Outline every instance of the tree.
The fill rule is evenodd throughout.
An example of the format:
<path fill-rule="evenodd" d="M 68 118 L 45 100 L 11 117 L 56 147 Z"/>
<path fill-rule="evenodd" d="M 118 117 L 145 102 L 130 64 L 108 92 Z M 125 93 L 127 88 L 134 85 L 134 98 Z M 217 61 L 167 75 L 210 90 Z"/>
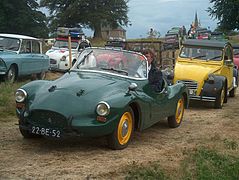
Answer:
<path fill-rule="evenodd" d="M 210 0 L 210 4 L 211 3 L 214 5 L 211 7 L 209 7 L 207 11 L 209 12 L 211 17 L 215 17 L 214 18 L 219 20 L 218 24 L 220 29 L 221 29 L 224 31 L 228 31 L 236 29 L 238 30 L 239 28 L 239 0 Z"/>
<path fill-rule="evenodd" d="M 76 26 L 81 25 L 84 27 L 92 29 L 94 32 L 94 37 L 101 37 L 101 29 L 102 25 L 109 25 L 113 28 L 115 28 L 119 25 L 128 25 L 128 15 L 127 17 L 128 9 L 128 5 L 127 7 L 128 0 L 94 0 L 96 1 L 88 0 L 53 0 L 55 1 L 49 0 L 41 0 L 40 3 L 42 7 L 46 7 L 50 10 L 50 14 L 49 19 L 51 30 L 56 29 L 57 26 L 73 27 Z"/>
<path fill-rule="evenodd" d="M 39 6 L 39 4 L 34 0 L 1 0 L 0 3 L 0 32 L 11 33 L 22 34 L 37 37 L 48 37 L 48 30 L 46 22 L 46 17 L 42 12 L 38 10 Z"/>

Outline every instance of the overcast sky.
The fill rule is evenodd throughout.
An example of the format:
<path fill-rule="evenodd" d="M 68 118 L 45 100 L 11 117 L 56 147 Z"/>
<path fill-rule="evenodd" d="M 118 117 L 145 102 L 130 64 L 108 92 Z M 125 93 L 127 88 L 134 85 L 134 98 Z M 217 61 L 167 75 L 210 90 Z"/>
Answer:
<path fill-rule="evenodd" d="M 205 11 L 210 5 L 209 0 L 130 0 L 128 5 L 129 9 L 128 17 L 132 24 L 132 26 L 124 27 L 127 31 L 126 34 L 128 39 L 135 38 L 146 37 L 148 32 L 151 27 L 160 32 L 163 37 L 167 31 L 172 27 L 177 26 L 181 26 L 185 25 L 187 31 L 193 20 L 194 22 L 195 13 L 197 10 L 198 17 L 203 27 L 210 27 L 211 31 L 215 29 L 217 25 L 217 21 L 213 20 L 209 15 L 209 13 Z M 92 31 L 84 31 L 88 36 L 92 36 Z"/>

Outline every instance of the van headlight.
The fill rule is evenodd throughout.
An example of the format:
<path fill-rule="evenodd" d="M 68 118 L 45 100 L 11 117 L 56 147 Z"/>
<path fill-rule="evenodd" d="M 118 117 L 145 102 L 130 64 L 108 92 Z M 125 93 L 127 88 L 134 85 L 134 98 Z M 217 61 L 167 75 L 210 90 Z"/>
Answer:
<path fill-rule="evenodd" d="M 209 74 L 208 76 L 208 80 L 209 84 L 214 84 L 215 80 L 215 78 L 213 74 Z"/>
<path fill-rule="evenodd" d="M 96 108 L 96 111 L 99 116 L 107 116 L 110 112 L 110 108 L 109 104 L 103 101 L 99 102 Z"/>
<path fill-rule="evenodd" d="M 22 89 L 18 89 L 15 94 L 15 98 L 16 102 L 20 103 L 25 101 L 25 100 L 27 96 L 27 95 L 26 91 Z"/>

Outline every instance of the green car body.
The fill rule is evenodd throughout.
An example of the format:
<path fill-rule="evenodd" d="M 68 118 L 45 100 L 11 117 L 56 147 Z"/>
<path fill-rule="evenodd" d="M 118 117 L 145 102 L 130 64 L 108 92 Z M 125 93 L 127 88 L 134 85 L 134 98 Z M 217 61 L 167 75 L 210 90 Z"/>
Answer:
<path fill-rule="evenodd" d="M 130 69 L 126 58 L 131 59 L 137 57 L 139 61 L 145 62 L 145 71 L 148 72 L 146 58 L 138 53 L 119 50 L 113 50 L 94 48 L 85 49 L 86 55 L 81 55 L 71 70 L 60 78 L 54 81 L 44 81 L 40 80 L 31 82 L 21 87 L 20 90 L 25 92 L 26 96 L 22 102 L 17 101 L 17 113 L 19 120 L 20 130 L 24 130 L 31 134 L 33 126 L 37 127 L 50 129 L 51 135 L 47 134 L 47 136 L 55 136 L 51 129 L 59 130 L 62 136 L 88 136 L 92 137 L 112 135 L 119 125 L 119 122 L 125 112 L 131 108 L 133 123 L 133 130 L 137 130 L 141 131 L 151 126 L 156 123 L 161 119 L 174 116 L 177 110 L 177 103 L 183 96 L 185 108 L 188 103 L 188 94 L 186 86 L 181 83 L 169 86 L 164 79 L 164 86 L 160 92 L 155 92 L 150 85 L 147 78 L 147 74 L 141 77 L 127 74 L 123 74 L 115 71 L 111 68 L 107 69 L 104 67 L 102 71 L 90 68 L 78 68 L 82 58 L 85 59 L 90 53 L 95 54 L 95 51 L 101 51 L 107 53 L 114 52 L 118 59 L 121 58 L 125 69 Z M 105 115 L 101 115 L 97 114 L 97 105 L 104 102 L 109 108 L 109 113 Z M 126 146 L 114 147 L 112 149 L 121 149 Z M 40 129 L 39 134 L 45 135 Z M 99 62 L 99 57 L 97 64 L 104 64 Z M 127 128 L 123 130 L 128 130 L 128 126 Z"/>

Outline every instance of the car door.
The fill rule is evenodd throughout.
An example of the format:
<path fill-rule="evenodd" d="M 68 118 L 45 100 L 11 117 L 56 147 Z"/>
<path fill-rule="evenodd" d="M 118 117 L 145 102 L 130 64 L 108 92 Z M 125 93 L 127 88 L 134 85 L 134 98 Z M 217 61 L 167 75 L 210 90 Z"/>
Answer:
<path fill-rule="evenodd" d="M 233 66 L 234 68 L 233 59 L 232 50 L 230 46 L 227 46 L 225 49 L 223 61 L 222 71 L 222 75 L 226 77 L 228 82 L 228 88 L 231 88 L 232 87 L 233 79 Z"/>
<path fill-rule="evenodd" d="M 148 120 L 149 124 L 151 124 L 151 125 L 166 117 L 167 117 L 169 111 L 168 108 L 170 104 L 169 97 L 168 89 L 166 81 L 164 80 L 163 86 L 161 91 L 159 92 L 154 91 L 148 83 L 145 87 L 145 93 L 150 97 L 151 101 L 149 107 L 150 105 L 150 120 Z"/>

